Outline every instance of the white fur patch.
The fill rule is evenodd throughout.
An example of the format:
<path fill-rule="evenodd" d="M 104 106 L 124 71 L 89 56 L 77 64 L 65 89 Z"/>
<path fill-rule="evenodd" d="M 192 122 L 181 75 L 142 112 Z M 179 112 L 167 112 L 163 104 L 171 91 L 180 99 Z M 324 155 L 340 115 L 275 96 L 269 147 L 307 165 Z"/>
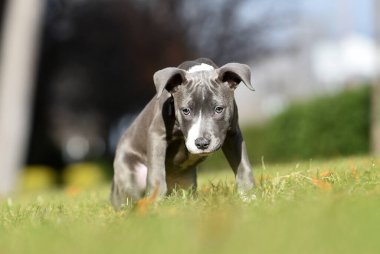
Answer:
<path fill-rule="evenodd" d="M 190 153 L 198 153 L 201 151 L 196 147 L 195 142 L 195 140 L 199 137 L 201 128 L 202 113 L 201 115 L 201 112 L 196 122 L 191 127 L 188 132 L 187 138 L 186 141 L 186 146 Z"/>
<path fill-rule="evenodd" d="M 146 186 L 147 176 L 147 168 L 144 164 L 140 163 L 137 163 L 134 169 L 137 185 L 138 183 L 139 189 L 144 190 L 145 190 Z"/>
<path fill-rule="evenodd" d="M 188 71 L 190 73 L 192 73 L 202 71 L 210 71 L 215 69 L 211 66 L 207 64 L 203 63 L 199 64 L 201 65 L 196 65 L 191 67 Z"/>

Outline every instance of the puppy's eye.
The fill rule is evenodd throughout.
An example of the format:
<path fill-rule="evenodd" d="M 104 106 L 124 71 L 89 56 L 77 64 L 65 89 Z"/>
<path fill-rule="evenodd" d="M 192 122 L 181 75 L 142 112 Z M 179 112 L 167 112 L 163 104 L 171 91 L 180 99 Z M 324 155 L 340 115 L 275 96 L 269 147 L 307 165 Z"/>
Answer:
<path fill-rule="evenodd" d="M 184 108 L 183 107 L 182 112 L 184 115 L 189 115 L 191 111 L 190 108 Z"/>
<path fill-rule="evenodd" d="M 218 106 L 216 107 L 215 108 L 215 113 L 220 114 L 224 111 L 224 108 L 222 106 Z"/>

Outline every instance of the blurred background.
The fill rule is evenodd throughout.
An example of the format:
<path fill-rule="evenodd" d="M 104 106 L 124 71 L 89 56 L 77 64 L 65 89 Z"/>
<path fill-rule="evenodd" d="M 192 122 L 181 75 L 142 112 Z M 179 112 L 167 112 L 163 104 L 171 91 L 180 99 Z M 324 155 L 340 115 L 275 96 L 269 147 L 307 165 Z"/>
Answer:
<path fill-rule="evenodd" d="M 0 0 L 0 195 L 6 195 L 16 189 L 29 190 L 63 186 L 72 192 L 108 180 L 112 175 L 112 159 L 119 136 L 155 93 L 152 77 L 154 72 L 164 67 L 175 66 L 186 60 L 207 56 L 220 65 L 233 61 L 246 63 L 252 67 L 252 79 L 256 92 L 251 92 L 243 85 L 235 91 L 240 113 L 240 120 L 253 164 L 303 160 L 353 155 L 380 155 L 380 92 L 379 86 L 380 2 L 373 0 L 298 0 L 286 1 L 256 0 L 216 1 L 186 0 Z M 204 167 L 219 168 L 227 165 L 220 154 L 212 157 Z"/>

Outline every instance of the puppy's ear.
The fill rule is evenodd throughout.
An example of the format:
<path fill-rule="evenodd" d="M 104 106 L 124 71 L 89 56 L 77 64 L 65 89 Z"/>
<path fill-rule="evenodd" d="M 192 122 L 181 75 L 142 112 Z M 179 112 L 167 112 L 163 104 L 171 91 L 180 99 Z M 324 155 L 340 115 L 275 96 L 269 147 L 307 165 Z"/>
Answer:
<path fill-rule="evenodd" d="M 238 86 L 240 82 L 243 82 L 250 90 L 254 91 L 254 89 L 251 84 L 251 72 L 249 66 L 244 64 L 236 63 L 229 63 L 225 65 L 224 65 L 218 69 L 219 75 L 219 79 L 223 82 L 227 82 L 229 86 L 233 89 L 234 89 Z"/>
<path fill-rule="evenodd" d="M 169 67 L 164 69 L 163 69 L 156 72 L 153 76 L 154 83 L 156 87 L 157 93 L 157 97 L 158 99 L 161 95 L 164 89 L 168 90 L 172 94 L 178 86 L 182 84 L 185 80 L 185 71 L 178 68 L 173 67 Z"/>

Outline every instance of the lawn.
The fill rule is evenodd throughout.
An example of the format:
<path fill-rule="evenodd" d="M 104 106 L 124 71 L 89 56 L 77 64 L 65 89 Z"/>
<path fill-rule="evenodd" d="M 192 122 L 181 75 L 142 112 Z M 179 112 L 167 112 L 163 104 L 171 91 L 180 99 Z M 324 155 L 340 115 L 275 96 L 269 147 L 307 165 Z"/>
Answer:
<path fill-rule="evenodd" d="M 153 204 L 146 200 L 133 207 L 127 207 L 121 211 L 115 212 L 108 202 L 109 184 L 94 189 L 80 190 L 76 189 L 54 190 L 42 193 L 21 194 L 9 199 L 0 200 L 0 254 L 23 253 L 184 253 L 380 253 L 379 233 L 380 229 L 380 160 L 367 157 L 352 157 L 352 158 L 273 165 L 256 165 L 255 172 L 257 187 L 254 192 L 242 198 L 234 192 L 233 175 L 229 170 L 209 171 L 202 169 L 199 174 L 199 189 L 196 195 L 179 190 L 161 202 Z"/>

